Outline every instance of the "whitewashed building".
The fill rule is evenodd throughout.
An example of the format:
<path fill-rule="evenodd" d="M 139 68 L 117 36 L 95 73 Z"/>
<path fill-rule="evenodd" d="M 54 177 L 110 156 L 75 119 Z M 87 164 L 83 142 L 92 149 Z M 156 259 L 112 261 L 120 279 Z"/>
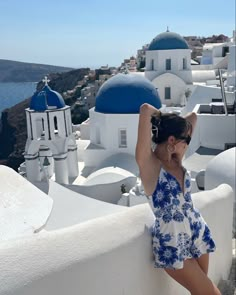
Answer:
<path fill-rule="evenodd" d="M 137 139 L 137 133 L 138 119 L 140 106 L 144 103 L 149 103 L 158 108 L 162 107 L 159 95 L 153 84 L 144 77 L 133 74 L 117 74 L 104 83 L 97 94 L 96 99 L 95 107 L 89 110 L 89 123 L 83 124 L 81 126 L 81 134 L 83 134 L 85 139 L 90 139 L 90 144 L 84 149 L 84 160 L 85 166 L 92 167 L 100 166 L 103 161 L 113 155 L 121 153 L 125 155 L 129 154 L 134 157 L 134 153 Z"/>
<path fill-rule="evenodd" d="M 149 79 L 158 90 L 161 98 L 162 102 L 168 106 L 175 105 L 184 105 L 186 97 L 185 93 L 190 84 L 192 86 L 191 57 L 191 52 L 186 41 L 178 34 L 167 31 L 156 36 L 152 41 L 146 51 L 146 62 L 145 77 Z"/>

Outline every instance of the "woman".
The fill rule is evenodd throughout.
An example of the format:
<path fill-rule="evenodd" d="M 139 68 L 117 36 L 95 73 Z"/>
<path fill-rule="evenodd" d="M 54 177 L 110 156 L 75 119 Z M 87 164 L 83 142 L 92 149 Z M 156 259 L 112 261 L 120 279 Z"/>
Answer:
<path fill-rule="evenodd" d="M 156 218 L 152 233 L 153 237 L 153 251 L 155 259 L 155 267 L 162 268 L 174 279 L 190 291 L 192 295 L 220 295 L 220 292 L 207 276 L 209 260 L 209 252 L 215 251 L 215 244 L 211 237 L 210 231 L 204 220 L 200 214 L 193 206 L 190 193 L 190 186 L 191 180 L 190 176 L 186 170 L 182 165 L 182 160 L 192 135 L 197 119 L 196 113 L 190 113 L 184 118 L 174 114 L 163 114 L 157 109 L 150 105 L 145 103 L 140 108 L 137 146 L 136 147 L 136 159 L 140 171 L 140 175 L 145 192 L 147 196 L 152 196 L 154 211 Z"/>

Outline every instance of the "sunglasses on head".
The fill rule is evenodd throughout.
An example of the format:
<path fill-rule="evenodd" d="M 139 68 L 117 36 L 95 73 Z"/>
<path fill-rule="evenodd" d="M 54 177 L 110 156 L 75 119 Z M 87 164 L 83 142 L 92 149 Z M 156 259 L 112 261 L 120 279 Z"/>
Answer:
<path fill-rule="evenodd" d="M 184 140 L 188 146 L 191 140 L 191 136 L 189 134 L 188 136 L 184 137 L 186 136 L 182 136 L 177 139 Z"/>

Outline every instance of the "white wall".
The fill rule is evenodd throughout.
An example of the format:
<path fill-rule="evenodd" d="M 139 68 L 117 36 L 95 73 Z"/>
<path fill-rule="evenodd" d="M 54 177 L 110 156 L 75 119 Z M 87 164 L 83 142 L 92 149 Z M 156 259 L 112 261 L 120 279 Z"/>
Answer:
<path fill-rule="evenodd" d="M 149 205 L 139 205 L 132 207 L 128 210 L 82 223 L 78 225 L 61 230 L 49 232 L 43 232 L 33 237 L 0 244 L 0 294 L 17 295 L 65 294 L 102 295 L 110 294 L 115 295 L 185 295 L 189 294 L 177 283 L 173 280 L 162 270 L 153 268 L 150 228 L 155 220 Z M 211 228 L 217 247 L 217 252 L 211 255 L 209 273 L 214 282 L 218 283 L 221 278 L 226 279 L 229 273 L 232 257 L 232 242 L 231 238 L 232 220 L 232 189 L 227 185 L 222 185 L 215 190 L 200 192 L 193 196 L 194 203 L 200 210 Z"/>
<path fill-rule="evenodd" d="M 221 153 L 212 159 L 209 163 L 206 168 L 205 175 L 205 189 L 212 189 L 223 183 L 229 184 L 232 188 L 234 192 L 234 214 L 233 227 L 233 231 L 234 237 L 236 234 L 236 182 L 235 178 L 236 168 L 236 148 L 231 148 Z"/>
<path fill-rule="evenodd" d="M 196 134 L 200 133 L 199 134 L 199 145 L 205 147 L 224 150 L 225 148 L 225 143 L 236 143 L 236 132 L 235 119 L 235 115 L 230 115 L 226 116 L 221 114 L 198 114 L 198 122 L 196 128 Z"/>
<path fill-rule="evenodd" d="M 32 235 L 36 232 L 41 230 L 41 229 L 47 222 L 53 207 L 53 200 L 15 171 L 12 169 L 4 165 L 0 165 L 0 242 L 28 235 Z"/>
<path fill-rule="evenodd" d="M 90 138 L 90 127 L 89 120 L 86 120 L 86 121 L 82 123 L 79 126 L 78 124 L 80 131 L 80 138 L 84 140 L 89 140 Z"/>
<path fill-rule="evenodd" d="M 134 154 L 134 148 L 136 144 L 137 136 L 137 130 L 139 114 L 105 114 L 93 111 L 95 110 L 91 108 L 90 113 L 90 137 L 91 143 L 97 144 L 104 148 L 109 150 L 126 152 Z M 119 149 L 119 129 L 127 129 L 127 148 Z M 99 130 L 101 143 L 99 144 L 96 139 L 97 139 L 98 128 Z"/>
<path fill-rule="evenodd" d="M 49 189 L 48 194 L 53 201 L 53 206 L 52 211 L 45 226 L 44 225 L 44 230 L 48 231 L 52 231 L 83 223 L 83 222 L 119 212 L 124 211 L 130 209 L 127 207 L 123 207 L 108 203 L 108 202 L 99 201 L 94 198 L 91 198 L 73 191 L 69 185 L 65 187 L 53 181 L 49 181 Z M 73 187 L 76 187 L 78 190 L 78 187 L 74 185 Z M 94 191 L 94 197 L 96 194 Z"/>
<path fill-rule="evenodd" d="M 158 91 L 162 102 L 168 106 L 175 105 L 184 105 L 186 104 L 185 97 L 185 91 L 187 87 L 186 83 L 180 78 L 177 75 L 169 73 L 165 73 L 153 79 L 152 82 L 157 89 L 158 87 Z M 171 87 L 171 99 L 165 99 L 165 87 Z"/>
<path fill-rule="evenodd" d="M 211 230 L 214 240 L 216 244 L 216 252 L 210 255 L 209 275 L 212 280 L 217 284 L 221 278 L 228 279 L 229 274 L 232 261 L 232 235 L 233 213 L 233 200 L 234 202 L 233 192 L 232 188 L 226 184 L 222 184 L 214 189 L 200 192 L 193 194 L 193 201 L 195 205 L 199 210 L 203 216 Z"/>
<path fill-rule="evenodd" d="M 185 81 L 186 83 L 190 83 L 192 82 L 191 75 L 191 51 L 188 49 L 177 49 L 173 50 L 156 50 L 146 51 L 146 64 L 145 77 L 149 79 L 151 81 L 156 77 L 164 73 L 169 72 L 175 74 Z M 171 60 L 171 70 L 166 70 L 166 59 L 167 59 L 170 58 Z M 186 59 L 187 70 L 183 70 L 183 58 L 187 58 Z M 151 62 L 152 58 L 154 61 L 154 68 L 152 71 L 151 66 Z"/>
<path fill-rule="evenodd" d="M 137 133 L 139 114 L 105 114 L 93 111 L 95 110 L 90 108 L 90 137 L 91 143 L 84 152 L 84 158 L 85 166 L 97 166 L 105 159 L 110 156 L 114 154 L 121 153 L 128 153 L 134 156 L 137 139 Z M 119 129 L 126 129 L 127 139 L 127 147 L 119 147 Z"/>
<path fill-rule="evenodd" d="M 119 181 L 118 181 L 105 184 L 100 184 L 85 186 L 87 185 L 65 185 L 67 188 L 73 191 L 84 195 L 94 199 L 114 204 L 117 204 L 122 195 L 121 190 L 121 185 L 124 183 L 128 192 L 136 183 L 136 177 L 128 177 L 124 179 Z"/>
<path fill-rule="evenodd" d="M 236 71 L 235 67 L 236 61 L 236 45 L 231 45 L 229 49 L 229 60 L 228 64 L 227 81 L 227 86 L 232 86 L 236 87 Z"/>
<path fill-rule="evenodd" d="M 198 85 L 193 88 L 192 87 L 193 91 L 191 95 L 188 100 L 186 107 L 182 110 L 181 115 L 184 115 L 189 112 L 193 111 L 193 110 L 197 104 L 207 104 L 212 102 L 212 98 L 215 98 L 222 99 L 221 89 L 218 87 L 212 87 L 206 86 Z M 235 94 L 230 93 L 226 91 L 226 97 L 228 105 L 233 103 L 235 98 Z"/>

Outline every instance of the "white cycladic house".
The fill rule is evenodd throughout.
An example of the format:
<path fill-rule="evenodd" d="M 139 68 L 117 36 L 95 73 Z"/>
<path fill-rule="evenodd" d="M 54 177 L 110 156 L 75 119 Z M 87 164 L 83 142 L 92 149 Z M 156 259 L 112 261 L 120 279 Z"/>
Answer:
<path fill-rule="evenodd" d="M 220 68 L 226 68 L 227 66 L 227 55 L 229 52 L 229 47 L 230 43 L 226 42 L 227 43 L 206 43 L 203 47 L 203 49 L 201 61 L 201 65 L 213 65 L 213 66 L 215 69 Z"/>
<path fill-rule="evenodd" d="M 77 147 L 74 135 L 72 132 L 71 114 L 70 107 L 66 105 L 61 95 L 49 87 L 46 82 L 44 87 L 40 92 L 36 92 L 31 98 L 30 107 L 26 109 L 27 129 L 27 140 L 25 148 L 26 177 L 33 183 L 38 182 L 51 177 L 55 172 L 55 181 L 62 184 L 68 184 L 70 176 L 72 178 L 77 177 L 78 173 Z"/>
<path fill-rule="evenodd" d="M 150 80 L 153 84 L 158 89 L 162 102 L 168 106 L 175 105 L 184 105 L 186 98 L 185 92 L 192 84 L 191 57 L 191 52 L 186 41 L 178 34 L 167 31 L 156 36 L 152 41 L 146 51 L 146 62 L 145 77 Z"/>
<path fill-rule="evenodd" d="M 95 107 L 89 110 L 89 121 L 90 143 L 84 150 L 84 162 L 86 167 L 97 167 L 106 159 L 116 154 L 128 154 L 134 156 L 137 139 L 137 132 L 139 112 L 140 106 L 144 103 L 149 103 L 157 108 L 161 108 L 161 102 L 157 91 L 153 84 L 147 79 L 145 77 L 133 74 L 117 74 L 104 83 L 97 94 Z M 83 125 L 80 126 L 83 130 Z"/>

